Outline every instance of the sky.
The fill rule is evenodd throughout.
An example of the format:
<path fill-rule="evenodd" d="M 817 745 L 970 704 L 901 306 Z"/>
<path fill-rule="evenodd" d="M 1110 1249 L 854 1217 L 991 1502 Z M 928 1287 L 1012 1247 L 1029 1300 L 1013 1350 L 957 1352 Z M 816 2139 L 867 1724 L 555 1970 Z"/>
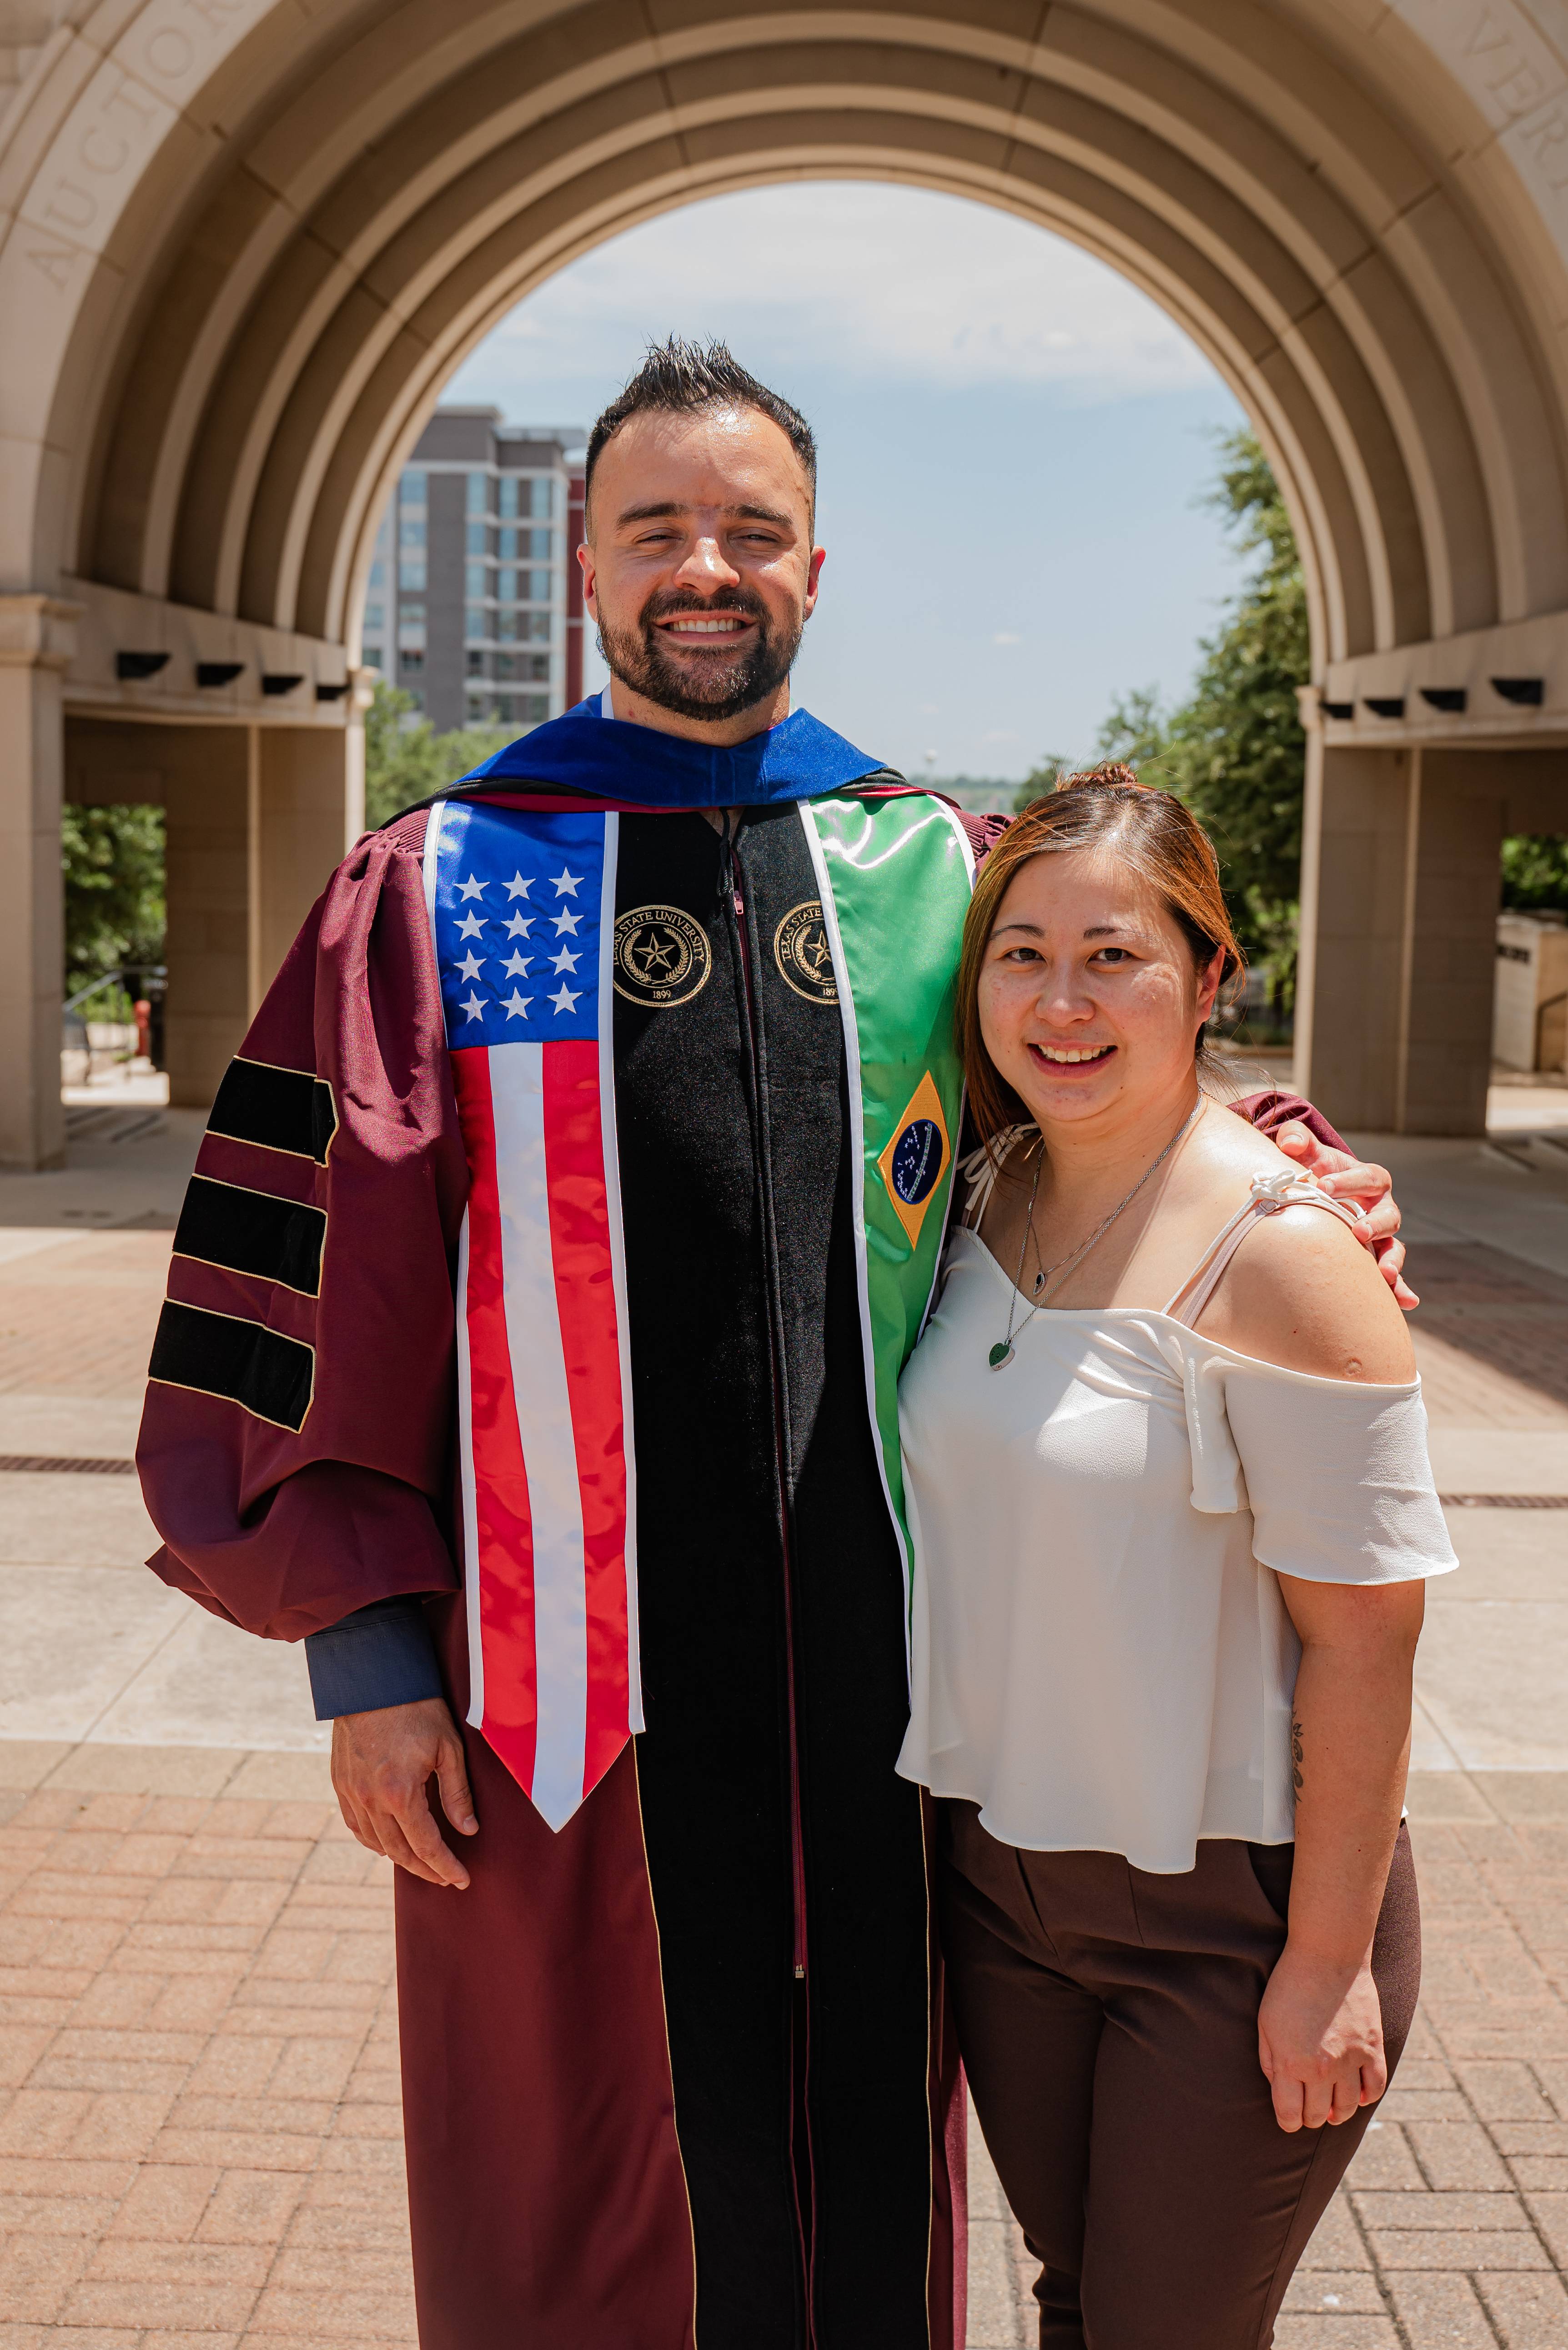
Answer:
<path fill-rule="evenodd" d="M 854 182 L 797 182 L 708 199 L 626 232 L 559 272 L 511 312 L 448 382 L 444 401 L 493 404 L 510 423 L 587 425 L 634 369 L 650 338 L 723 337 L 746 367 L 805 411 L 820 442 L 819 536 L 829 555 L 795 674 L 795 698 L 867 751 L 910 774 L 1021 779 L 1044 754 L 1086 755 L 1116 693 L 1149 684 L 1179 694 L 1241 570 L 1219 523 L 1199 503 L 1215 470 L 1215 435 L 1243 420 L 1233 397 L 1179 328 L 1125 279 L 1068 243 L 997 209 L 918 188 Z M 605 674 L 590 653 L 589 687 Z"/>

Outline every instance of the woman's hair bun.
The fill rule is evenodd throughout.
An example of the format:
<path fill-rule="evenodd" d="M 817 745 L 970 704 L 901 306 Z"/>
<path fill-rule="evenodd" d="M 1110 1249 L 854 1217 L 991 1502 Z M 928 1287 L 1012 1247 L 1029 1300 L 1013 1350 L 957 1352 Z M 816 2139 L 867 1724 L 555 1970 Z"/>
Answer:
<path fill-rule="evenodd" d="M 1131 766 L 1116 762 L 1105 762 L 1088 770 L 1076 772 L 1059 778 L 1054 789 L 1059 792 L 1093 787 L 1106 787 L 1142 791 L 1146 789 Z"/>

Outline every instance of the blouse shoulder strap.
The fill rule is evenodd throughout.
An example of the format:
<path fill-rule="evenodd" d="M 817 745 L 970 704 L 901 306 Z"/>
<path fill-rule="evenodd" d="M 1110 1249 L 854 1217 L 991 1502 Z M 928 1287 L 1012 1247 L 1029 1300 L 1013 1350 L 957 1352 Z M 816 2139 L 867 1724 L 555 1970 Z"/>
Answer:
<path fill-rule="evenodd" d="M 1322 1190 L 1314 1179 L 1297 1170 L 1282 1170 L 1252 1178 L 1251 1196 L 1220 1230 L 1195 1268 L 1174 1295 L 1165 1310 L 1168 1316 L 1189 1328 L 1194 1328 L 1241 1242 L 1258 1221 L 1290 1206 L 1313 1206 L 1330 1212 L 1352 1228 L 1362 1219 L 1356 1211 Z"/>
<path fill-rule="evenodd" d="M 1004 1129 L 960 1162 L 959 1171 L 969 1187 L 961 1220 L 963 1228 L 976 1230 L 986 1211 L 1003 1165 L 1018 1141 L 1039 1131 L 1033 1125 L 1023 1124 Z"/>

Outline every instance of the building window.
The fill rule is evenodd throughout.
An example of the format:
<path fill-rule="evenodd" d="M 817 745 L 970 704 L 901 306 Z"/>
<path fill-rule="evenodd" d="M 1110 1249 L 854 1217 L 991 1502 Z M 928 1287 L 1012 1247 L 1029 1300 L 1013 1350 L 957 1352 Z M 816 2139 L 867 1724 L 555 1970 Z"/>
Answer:
<path fill-rule="evenodd" d="M 466 664 L 467 673 L 470 678 L 482 677 L 485 674 L 486 656 L 483 650 L 470 647 L 466 654 Z"/>
<path fill-rule="evenodd" d="M 550 642 L 553 634 L 551 612 L 547 611 L 520 611 L 503 608 L 495 615 L 493 632 L 496 639 L 504 642 Z"/>
<path fill-rule="evenodd" d="M 518 496 L 519 484 L 516 474 L 503 474 L 498 481 L 497 513 L 504 518 L 515 518 L 519 511 Z"/>
<path fill-rule="evenodd" d="M 534 682 L 549 683 L 552 657 L 547 653 L 503 653 L 495 655 L 495 673 L 498 678 Z"/>
<path fill-rule="evenodd" d="M 483 563 L 470 561 L 465 567 L 465 594 L 471 598 L 483 598 L 493 592 L 488 571 Z"/>
<path fill-rule="evenodd" d="M 400 504 L 405 506 L 423 506 L 427 501 L 427 478 L 423 470 L 408 470 L 401 476 L 400 494 Z"/>
<path fill-rule="evenodd" d="M 426 610 L 423 602 L 404 601 L 400 605 L 399 616 L 400 623 L 405 627 L 410 624 L 417 624 L 422 627 L 426 619 Z"/>
<path fill-rule="evenodd" d="M 366 603 L 363 624 L 366 629 L 378 632 L 385 626 L 383 603 Z"/>
<path fill-rule="evenodd" d="M 383 661 L 382 649 L 379 646 L 366 646 L 362 651 L 362 660 L 365 666 L 378 670 L 381 669 Z"/>
<path fill-rule="evenodd" d="M 553 601 L 553 580 L 551 572 L 539 570 L 518 573 L 519 600 L 535 603 L 548 603 Z"/>
<path fill-rule="evenodd" d="M 370 565 L 369 585 L 373 588 L 381 588 L 385 587 L 387 578 L 387 566 L 384 560 L 379 556 Z"/>
<path fill-rule="evenodd" d="M 424 649 L 404 646 L 400 649 L 400 667 L 403 675 L 422 674 L 425 663 Z"/>
<path fill-rule="evenodd" d="M 555 534 L 547 529 L 535 529 L 526 534 L 528 543 L 525 552 L 532 560 L 551 563 L 555 558 Z"/>
<path fill-rule="evenodd" d="M 426 545 L 426 525 L 423 519 L 412 520 L 405 517 L 400 520 L 399 529 L 399 545 L 404 548 L 424 548 Z"/>
<path fill-rule="evenodd" d="M 483 473 L 471 472 L 467 474 L 466 508 L 469 515 L 483 515 L 490 511 L 489 477 Z"/>
<path fill-rule="evenodd" d="M 533 495 L 527 510 L 535 518 L 548 519 L 554 515 L 554 483 L 549 477 L 536 477 L 532 484 Z"/>
<path fill-rule="evenodd" d="M 492 633 L 488 617 L 483 609 L 470 606 L 465 612 L 465 637 L 469 639 L 484 639 Z"/>
<path fill-rule="evenodd" d="M 398 570 L 400 590 L 421 593 L 426 589 L 427 578 L 425 559 L 421 556 L 400 559 Z"/>
<path fill-rule="evenodd" d="M 469 522 L 466 531 L 466 552 L 470 556 L 483 556 L 491 552 L 490 533 L 486 525 L 482 523 Z"/>
<path fill-rule="evenodd" d="M 514 561 L 517 556 L 519 532 L 514 527 L 500 527 L 496 534 L 496 553 L 502 561 Z"/>

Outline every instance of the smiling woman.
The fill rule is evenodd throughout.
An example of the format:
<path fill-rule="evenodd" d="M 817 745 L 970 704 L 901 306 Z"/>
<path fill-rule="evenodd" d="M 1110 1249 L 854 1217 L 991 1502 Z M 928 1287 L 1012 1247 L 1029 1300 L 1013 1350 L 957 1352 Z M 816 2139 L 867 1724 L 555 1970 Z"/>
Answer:
<path fill-rule="evenodd" d="M 1003 2188 L 1044 2266 L 1042 2336 L 1066 2350 L 1255 2350 L 1398 2057 L 1414 2007 L 1419 1941 L 1408 1846 L 1399 1824 L 1424 1579 L 1454 1565 L 1428 1467 L 1418 1381 L 1399 1314 L 1342 1206 L 1199 1087 L 1202 1023 L 1236 954 L 1211 848 L 1184 805 L 1115 767 L 1069 780 L 1015 823 L 981 869 L 966 930 L 958 1008 L 971 1097 L 985 1144 L 937 1308 L 901 1381 L 900 1419 L 916 1555 L 909 1729 L 898 1767 L 941 1799 L 940 1909 L 965 2064 Z"/>

